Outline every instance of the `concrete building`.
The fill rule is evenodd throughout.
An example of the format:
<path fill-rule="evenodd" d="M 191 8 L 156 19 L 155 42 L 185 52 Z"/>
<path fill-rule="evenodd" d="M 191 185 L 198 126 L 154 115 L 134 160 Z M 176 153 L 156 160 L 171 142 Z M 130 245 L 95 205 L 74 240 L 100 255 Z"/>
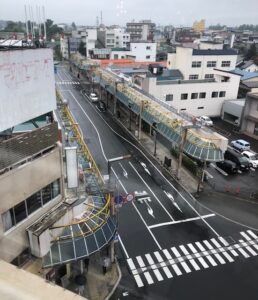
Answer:
<path fill-rule="evenodd" d="M 103 27 L 104 26 L 100 27 L 97 33 L 98 41 L 100 43 L 100 47 L 105 48 L 125 48 L 129 46 L 130 38 L 130 34 L 126 33 L 124 29 L 119 27 L 115 28 L 111 28 Z"/>
<path fill-rule="evenodd" d="M 244 71 L 251 72 L 258 72 L 258 67 L 254 62 L 253 60 L 245 61 L 244 60 L 242 61 L 236 65 L 237 68 Z"/>
<path fill-rule="evenodd" d="M 243 115 L 241 127 L 241 131 L 257 139 L 258 139 L 258 93 L 248 93 L 246 99 Z"/>
<path fill-rule="evenodd" d="M 167 68 L 170 69 L 180 69 L 185 79 L 193 80 L 204 79 L 213 79 L 215 75 L 214 68 L 221 69 L 221 70 L 228 71 L 234 69 L 236 64 L 237 56 L 237 52 L 232 49 L 225 50 L 221 49 L 197 49 L 181 47 L 176 47 L 176 53 L 168 53 Z"/>
<path fill-rule="evenodd" d="M 1 88 L 0 103 L 0 128 L 1 136 L 5 138 L 0 143 L 0 234 L 0 259 L 19 265 L 25 261 L 29 254 L 29 243 L 26 228 L 34 222 L 41 216 L 62 200 L 62 156 L 57 124 L 53 119 L 52 111 L 56 108 L 56 99 L 54 78 L 53 57 L 51 49 L 38 49 L 6 50 L 0 52 L 0 64 L 6 67 L 0 69 L 0 84 Z M 34 130 L 28 130 L 27 132 L 14 135 L 13 127 L 25 122 L 34 124 Z M 12 78 L 6 75 L 12 70 Z M 10 134 L 5 135 L 6 131 Z"/>
<path fill-rule="evenodd" d="M 248 92 L 257 92 L 258 90 L 258 72 L 250 72 L 239 69 L 234 69 L 236 70 L 231 71 L 231 73 L 236 74 L 240 76 L 240 84 L 238 94 L 238 98 L 245 98 Z"/>
<path fill-rule="evenodd" d="M 214 76 L 210 79 L 199 79 L 193 80 L 183 79 L 184 77 L 180 71 L 175 69 L 171 70 L 168 70 L 159 75 L 140 76 L 135 78 L 139 84 L 139 85 L 143 90 L 159 99 L 176 108 L 180 111 L 185 111 L 190 114 L 197 116 L 203 115 L 214 116 L 220 116 L 223 103 L 228 100 L 236 99 L 239 85 L 240 77 L 237 75 L 215 69 L 213 71 Z"/>
<path fill-rule="evenodd" d="M 135 22 L 128 22 L 126 25 L 126 31 L 129 33 L 131 37 L 131 41 L 135 41 L 144 40 L 153 41 L 154 37 L 154 34 L 156 26 L 155 23 L 152 23 L 151 20 L 141 20 L 143 21 Z"/>
<path fill-rule="evenodd" d="M 95 48 L 96 47 L 97 35 L 97 29 L 94 27 L 85 27 L 72 31 L 72 39 L 73 37 L 76 41 L 77 39 L 77 49 L 81 41 L 82 42 L 85 44 L 85 54 L 88 58 L 89 54 L 89 51 Z M 71 45 L 71 40 L 70 43 Z"/>
<path fill-rule="evenodd" d="M 244 109 L 245 103 L 245 99 L 237 99 L 235 100 L 229 100 L 224 102 L 223 105 L 222 109 L 221 118 L 225 121 L 226 121 L 235 125 L 240 125 L 242 120 L 242 117 Z"/>
<path fill-rule="evenodd" d="M 156 60 L 156 53 L 157 49 L 156 44 L 155 42 L 144 41 L 140 41 L 138 42 L 131 42 L 130 45 L 130 49 L 112 49 L 111 55 L 111 59 L 120 59 L 131 58 L 135 60 L 135 61 L 139 61 L 146 62 L 144 61 L 155 62 Z"/>

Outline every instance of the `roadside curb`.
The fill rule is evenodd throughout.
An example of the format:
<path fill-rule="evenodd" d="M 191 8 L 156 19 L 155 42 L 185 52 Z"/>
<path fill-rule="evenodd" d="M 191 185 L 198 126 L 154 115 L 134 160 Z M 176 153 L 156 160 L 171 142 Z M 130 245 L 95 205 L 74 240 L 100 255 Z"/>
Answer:
<path fill-rule="evenodd" d="M 115 263 L 118 273 L 119 276 L 118 277 L 117 281 L 110 292 L 104 299 L 106 300 L 110 299 L 111 295 L 112 296 L 120 282 L 122 277 L 122 273 L 118 262 L 116 256 L 115 259 Z"/>

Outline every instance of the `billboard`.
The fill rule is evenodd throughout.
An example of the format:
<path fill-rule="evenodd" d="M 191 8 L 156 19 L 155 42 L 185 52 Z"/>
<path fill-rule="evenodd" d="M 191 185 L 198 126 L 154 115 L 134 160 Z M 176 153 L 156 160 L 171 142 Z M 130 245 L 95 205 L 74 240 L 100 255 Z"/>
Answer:
<path fill-rule="evenodd" d="M 51 111 L 55 109 L 56 105 L 55 86 L 53 59 L 52 49 L 42 48 L 37 49 L 24 49 L 0 51 L 0 132 L 19 124 Z"/>

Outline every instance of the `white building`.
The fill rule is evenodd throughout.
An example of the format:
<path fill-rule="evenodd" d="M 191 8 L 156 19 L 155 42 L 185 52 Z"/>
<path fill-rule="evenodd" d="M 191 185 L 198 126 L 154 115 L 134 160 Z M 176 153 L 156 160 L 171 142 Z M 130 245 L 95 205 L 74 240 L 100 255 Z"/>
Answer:
<path fill-rule="evenodd" d="M 98 31 L 97 35 L 99 41 L 101 45 L 100 46 L 104 48 L 111 48 L 109 49 L 116 48 L 127 48 L 129 44 L 130 40 L 130 34 L 126 33 L 124 29 L 119 27 L 117 28 L 113 28 L 101 27 Z"/>
<path fill-rule="evenodd" d="M 220 116 L 223 102 L 229 100 L 236 99 L 238 91 L 240 76 L 219 70 L 213 70 L 214 78 L 210 79 L 194 80 L 186 80 L 180 79 L 180 70 L 169 70 L 161 76 L 150 76 L 142 77 L 144 76 L 135 77 L 133 81 L 137 80 L 142 89 L 159 99 L 171 105 L 181 111 L 185 111 L 196 116 L 204 115 L 213 116 Z"/>
<path fill-rule="evenodd" d="M 85 27 L 87 28 L 83 28 L 72 31 L 72 38 L 78 39 L 84 43 L 85 43 L 86 53 L 87 57 L 89 57 L 89 51 L 95 48 L 96 47 L 97 35 L 97 29 L 94 27 Z"/>
<path fill-rule="evenodd" d="M 60 50 L 63 58 L 68 59 L 69 57 L 69 45 L 68 41 L 69 37 L 65 35 L 61 37 L 60 40 Z"/>
<path fill-rule="evenodd" d="M 130 45 L 130 50 L 118 49 L 116 49 L 112 50 L 111 55 L 111 59 L 118 59 L 131 58 L 135 60 L 136 61 L 140 61 L 144 62 L 148 61 L 151 62 L 155 62 L 156 60 L 156 43 L 154 42 L 144 41 L 141 41 L 137 42 L 131 42 Z"/>
<path fill-rule="evenodd" d="M 168 53 L 167 66 L 168 69 L 180 69 L 185 79 L 193 80 L 204 79 L 210 79 L 214 78 L 215 74 L 214 70 L 215 68 L 227 71 L 234 69 L 236 65 L 237 58 L 237 54 L 236 50 L 232 49 L 225 50 L 221 49 L 195 49 L 191 48 L 177 47 L 176 49 L 176 53 Z"/>
<path fill-rule="evenodd" d="M 46 213 L 62 200 L 62 156 L 61 145 L 58 141 L 59 137 L 57 124 L 51 121 L 52 111 L 56 109 L 56 99 L 52 49 L 37 49 L 28 49 L 0 51 L 0 65 L 7 64 L 12 67 L 13 77 L 6 76 L 8 68 L 0 70 L 0 85 L 1 89 L 0 102 L 0 132 L 9 131 L 10 136 L 0 143 L 0 253 L 0 258 L 8 262 L 13 261 L 17 265 L 29 255 L 29 243 L 26 228 L 36 221 L 39 217 Z M 12 135 L 12 128 L 25 122 L 29 123 L 32 118 L 37 126 L 27 129 L 25 133 Z M 41 117 L 41 125 L 37 124 L 37 119 Z"/>

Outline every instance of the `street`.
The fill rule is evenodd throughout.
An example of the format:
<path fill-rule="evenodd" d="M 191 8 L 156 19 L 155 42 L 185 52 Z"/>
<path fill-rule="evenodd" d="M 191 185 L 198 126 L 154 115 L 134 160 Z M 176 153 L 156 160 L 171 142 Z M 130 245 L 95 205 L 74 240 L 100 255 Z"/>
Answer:
<path fill-rule="evenodd" d="M 119 241 L 118 257 L 121 262 L 123 277 L 112 299 L 120 299 L 124 297 L 130 299 L 256 299 L 258 291 L 256 280 L 258 263 L 258 233 L 254 230 L 226 219 L 203 206 L 177 183 L 163 174 L 156 162 L 145 150 L 143 146 L 137 143 L 109 113 L 101 113 L 97 111 L 95 105 L 90 102 L 89 98 L 82 93 L 83 88 L 77 78 L 73 77 L 65 67 L 57 67 L 56 84 L 63 97 L 68 101 L 69 107 L 75 119 L 78 123 L 91 152 L 103 175 L 107 174 L 107 159 L 130 154 L 132 158 L 113 163 L 111 169 L 111 179 L 117 185 L 117 194 L 125 195 L 137 192 L 146 192 L 147 196 L 141 201 L 134 201 L 123 204 L 118 213 L 119 223 L 118 227 Z"/>

